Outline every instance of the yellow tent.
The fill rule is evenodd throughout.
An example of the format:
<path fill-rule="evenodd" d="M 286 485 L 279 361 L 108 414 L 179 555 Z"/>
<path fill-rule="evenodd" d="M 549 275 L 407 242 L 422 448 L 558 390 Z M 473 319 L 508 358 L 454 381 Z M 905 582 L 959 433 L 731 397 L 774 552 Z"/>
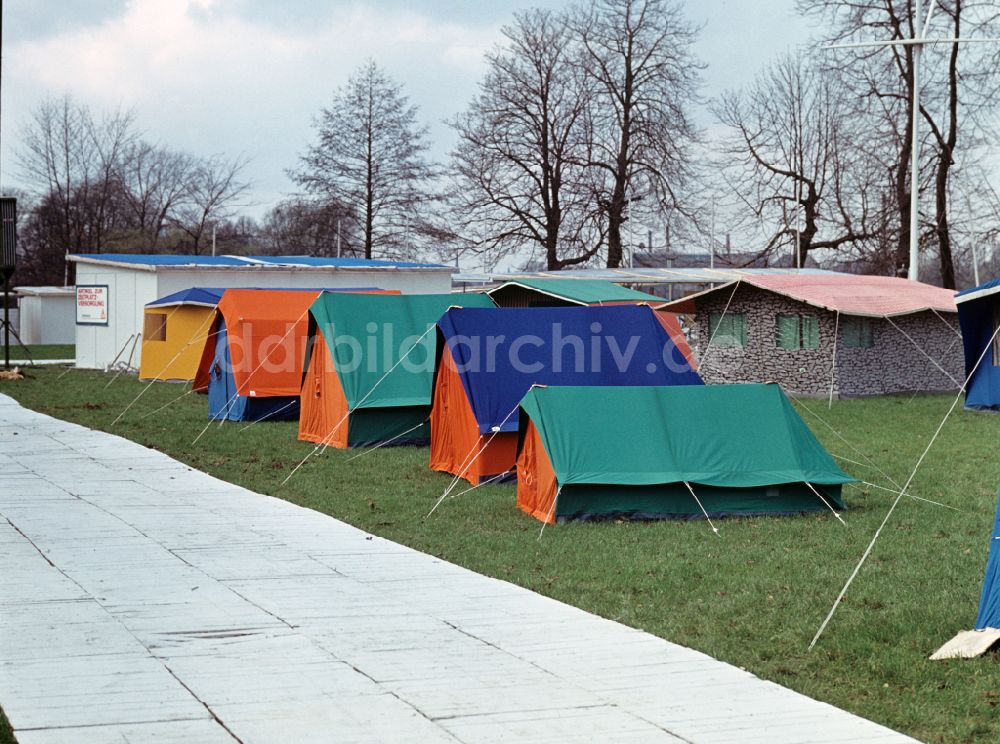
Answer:
<path fill-rule="evenodd" d="M 217 304 L 223 293 L 224 289 L 190 288 L 145 305 L 139 375 L 142 380 L 192 381 L 195 377 L 207 337 L 212 328 Z"/>

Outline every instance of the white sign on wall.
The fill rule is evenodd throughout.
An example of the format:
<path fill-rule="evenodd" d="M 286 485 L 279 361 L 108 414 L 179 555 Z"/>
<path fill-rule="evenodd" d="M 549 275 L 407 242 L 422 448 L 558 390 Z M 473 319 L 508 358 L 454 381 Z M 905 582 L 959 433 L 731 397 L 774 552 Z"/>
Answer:
<path fill-rule="evenodd" d="M 76 290 L 76 325 L 108 325 L 108 285 L 77 285 Z"/>

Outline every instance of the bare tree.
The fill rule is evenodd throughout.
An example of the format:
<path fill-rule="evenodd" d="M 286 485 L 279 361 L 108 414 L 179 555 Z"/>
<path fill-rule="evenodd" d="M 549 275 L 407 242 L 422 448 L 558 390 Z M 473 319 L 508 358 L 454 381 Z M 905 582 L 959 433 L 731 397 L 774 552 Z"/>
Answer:
<path fill-rule="evenodd" d="M 263 221 L 261 239 L 268 253 L 280 255 L 347 256 L 358 254 L 362 247 L 362 239 L 356 229 L 358 222 L 356 216 L 343 206 L 335 203 L 318 203 L 294 198 L 283 201 L 270 210 Z"/>
<path fill-rule="evenodd" d="M 146 247 L 155 248 L 178 207 L 187 197 L 195 161 L 190 155 L 165 149 L 143 141 L 136 141 L 125 148 L 118 172 L 121 196 L 131 227 L 140 234 Z"/>
<path fill-rule="evenodd" d="M 547 269 L 556 270 L 588 260 L 598 250 L 602 236 L 596 225 L 585 164 L 586 152 L 583 142 L 585 112 L 591 101 L 591 91 L 574 58 L 574 36 L 564 14 L 538 9 L 516 14 L 513 23 L 503 28 L 504 44 L 487 55 L 487 71 L 469 108 L 451 122 L 460 139 L 451 157 L 456 180 L 451 197 L 453 209 L 471 251 L 496 258 L 533 246 L 542 250 Z"/>
<path fill-rule="evenodd" d="M 400 86 L 371 60 L 359 68 L 342 88 L 336 91 L 329 106 L 323 110 L 316 124 L 318 139 L 300 158 L 300 167 L 289 175 L 304 189 L 322 202 L 343 204 L 356 219 L 365 258 L 371 258 L 376 252 L 396 256 L 412 249 L 412 229 L 420 214 L 434 198 L 431 183 L 435 171 L 425 159 L 427 128 L 417 124 L 417 108 L 409 103 Z"/>
<path fill-rule="evenodd" d="M 206 233 L 213 223 L 231 217 L 234 204 L 249 188 L 249 184 L 240 179 L 248 161 L 242 156 L 231 158 L 218 155 L 195 162 L 188 172 L 183 201 L 177 204 L 170 219 L 172 225 L 189 238 L 192 251 L 196 254 L 200 254 Z"/>
<path fill-rule="evenodd" d="M 937 247 L 941 282 L 951 288 L 956 284 L 949 210 L 949 194 L 959 147 L 977 147 L 984 115 L 995 107 L 998 53 L 984 45 L 958 43 L 928 47 L 921 69 L 922 106 L 920 112 L 913 112 L 913 46 L 905 44 L 838 52 L 829 62 L 860 97 L 859 115 L 868 117 L 880 145 L 871 157 L 881 159 L 892 176 L 894 204 L 895 264 L 899 273 L 905 274 L 909 263 L 908 247 L 910 242 L 909 207 L 911 185 L 933 189 L 935 199 L 934 215 L 924 222 Z M 828 31 L 826 41 L 906 40 L 925 19 L 915 19 L 913 0 L 861 0 L 848 4 L 835 0 L 799 0 L 800 11 L 825 19 Z M 996 36 L 998 13 L 995 5 L 964 0 L 941 0 L 935 3 L 938 21 L 929 29 L 931 36 L 941 27 L 940 37 Z M 912 142 L 912 123 L 915 113 L 928 124 L 930 144 L 917 175 L 909 173 L 912 148 L 921 144 Z M 948 20 L 939 26 L 941 17 Z"/>
<path fill-rule="evenodd" d="M 44 206 L 50 222 L 45 232 L 61 245 L 66 253 L 77 251 L 101 252 L 107 237 L 120 223 L 116 202 L 120 197 L 117 175 L 123 153 L 135 138 L 133 113 L 120 110 L 96 120 L 87 107 L 75 104 L 69 96 L 61 98 L 43 101 L 34 111 L 21 133 L 22 145 L 18 157 L 22 177 L 33 190 L 44 198 Z"/>
<path fill-rule="evenodd" d="M 597 95 L 589 112 L 591 150 L 585 163 L 597 171 L 595 179 L 601 190 L 597 201 L 607 217 L 608 267 L 619 267 L 622 261 L 622 230 L 629 201 L 640 195 L 664 208 L 683 213 L 685 209 L 681 195 L 692 175 L 688 147 L 696 140 L 696 129 L 690 117 L 690 108 L 696 101 L 701 66 L 691 52 L 697 31 L 685 18 L 680 4 L 672 0 L 596 0 L 577 16 L 576 26 L 583 49 L 582 68 L 596 86 Z"/>
<path fill-rule="evenodd" d="M 803 266 L 810 251 L 836 250 L 874 239 L 880 211 L 881 174 L 871 168 L 860 145 L 865 129 L 856 125 L 856 109 L 835 76 L 825 74 L 804 62 L 799 55 L 786 54 L 767 67 L 751 84 L 742 89 L 725 93 L 712 107 L 718 118 L 731 132 L 724 149 L 724 169 L 730 179 L 730 186 L 770 234 L 761 253 L 770 254 L 780 249 L 798 250 L 796 264 Z"/>

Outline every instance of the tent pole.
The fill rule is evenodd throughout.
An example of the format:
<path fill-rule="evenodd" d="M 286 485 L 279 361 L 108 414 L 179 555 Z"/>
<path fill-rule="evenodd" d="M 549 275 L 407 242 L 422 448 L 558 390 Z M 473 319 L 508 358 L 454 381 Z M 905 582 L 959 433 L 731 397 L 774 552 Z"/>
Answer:
<path fill-rule="evenodd" d="M 918 459 L 908 478 L 893 502 L 860 559 L 837 596 L 830 610 L 819 627 L 808 647 L 811 652 L 821 637 L 851 585 L 874 548 L 878 538 L 889 521 L 902 498 L 907 492 L 923 462 L 952 414 L 967 386 L 1000 332 L 1000 326 L 994 332 L 985 348 L 968 374 L 953 402 L 938 426 L 931 439 Z"/>
<path fill-rule="evenodd" d="M 302 459 L 282 482 L 281 485 L 285 485 L 291 478 L 305 463 L 311 457 L 318 452 L 323 455 L 329 445 L 329 440 L 335 433 L 337 429 L 350 414 L 353 410 L 349 408 L 343 418 L 334 426 L 323 440 L 319 443 Z M 423 339 L 432 329 L 436 328 L 436 324 L 430 326 L 397 361 L 368 391 L 355 405 L 354 411 L 360 407 L 389 374 L 418 346 Z"/>

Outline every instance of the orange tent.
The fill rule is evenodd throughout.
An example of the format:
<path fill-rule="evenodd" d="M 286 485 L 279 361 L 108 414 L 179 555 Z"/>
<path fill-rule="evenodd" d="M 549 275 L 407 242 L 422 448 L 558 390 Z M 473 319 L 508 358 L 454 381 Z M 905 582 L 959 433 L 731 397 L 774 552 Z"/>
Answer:
<path fill-rule="evenodd" d="M 452 353 L 446 347 L 442 352 L 436 372 L 431 413 L 430 469 L 460 476 L 473 485 L 511 470 L 517 454 L 518 431 L 503 431 L 484 435 L 475 416 Z"/>
<path fill-rule="evenodd" d="M 323 290 L 227 289 L 219 302 L 210 341 L 205 345 L 194 383 L 194 390 L 209 392 L 209 417 L 237 420 L 279 417 L 278 410 L 287 412 L 279 418 L 296 418 L 298 413 L 298 397 L 301 389 L 306 340 L 308 336 L 308 310 Z M 382 290 L 358 290 L 367 293 L 396 293 Z M 265 403 L 255 403 L 263 399 L 275 399 Z"/>
<path fill-rule="evenodd" d="M 383 444 L 422 444 L 427 442 L 436 337 L 433 330 L 437 320 L 450 306 L 494 307 L 488 297 L 479 294 L 406 295 L 395 297 L 363 297 L 327 292 L 312 305 L 306 374 L 302 385 L 299 439 L 341 448 Z"/>

